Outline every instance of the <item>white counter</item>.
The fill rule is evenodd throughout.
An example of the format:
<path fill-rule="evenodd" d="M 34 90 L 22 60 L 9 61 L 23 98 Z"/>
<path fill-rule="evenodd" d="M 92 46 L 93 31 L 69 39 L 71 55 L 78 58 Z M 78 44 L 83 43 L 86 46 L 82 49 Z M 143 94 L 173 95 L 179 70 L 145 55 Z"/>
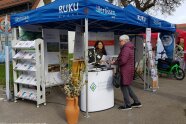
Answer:
<path fill-rule="evenodd" d="M 93 72 L 88 72 L 88 112 L 92 112 L 104 110 L 110 108 L 114 106 L 114 89 L 112 84 L 113 76 L 113 70 L 105 70 L 107 71 Z M 86 86 L 84 86 L 82 90 L 81 95 L 80 102 L 81 100 L 80 107 L 82 111 L 86 111 Z"/>

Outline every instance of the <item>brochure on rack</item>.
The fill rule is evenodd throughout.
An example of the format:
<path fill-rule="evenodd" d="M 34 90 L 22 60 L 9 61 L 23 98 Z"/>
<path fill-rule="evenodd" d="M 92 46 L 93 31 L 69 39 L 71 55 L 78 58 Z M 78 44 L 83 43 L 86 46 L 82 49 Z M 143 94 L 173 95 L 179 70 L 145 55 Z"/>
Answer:
<path fill-rule="evenodd" d="M 36 77 L 33 76 L 32 81 L 31 79 L 31 83 L 36 85 L 37 84 L 37 80 Z"/>
<path fill-rule="evenodd" d="M 17 48 L 35 48 L 35 41 L 20 41 L 14 46 Z"/>
<path fill-rule="evenodd" d="M 36 71 L 36 65 L 32 63 L 28 62 L 24 62 L 26 63 L 18 63 L 14 69 L 17 70 L 30 71 Z"/>
<path fill-rule="evenodd" d="M 20 41 L 14 46 L 18 48 L 21 47 L 22 47 L 25 42 L 26 41 Z"/>
<path fill-rule="evenodd" d="M 23 75 L 18 76 L 20 77 L 14 82 L 19 83 L 26 84 L 30 85 L 29 84 L 33 85 L 37 85 L 36 84 L 37 81 L 35 76 L 31 75 L 21 74 Z"/>
<path fill-rule="evenodd" d="M 35 61 L 35 55 L 37 54 L 33 53 L 28 53 L 26 54 L 25 54 L 23 58 L 26 59 L 34 59 Z"/>
<path fill-rule="evenodd" d="M 21 74 L 15 82 L 18 83 L 22 83 L 23 81 L 23 79 L 24 81 L 27 75 L 23 74 L 22 75 Z"/>
<path fill-rule="evenodd" d="M 27 52 L 21 51 L 20 51 L 12 58 L 17 59 L 21 59 L 25 56 L 23 55 Z"/>
<path fill-rule="evenodd" d="M 18 97 L 21 97 L 33 100 L 36 100 L 37 97 L 36 92 L 37 91 L 26 89 L 27 88 L 22 88 L 17 94 Z"/>
<path fill-rule="evenodd" d="M 35 53 L 31 53 L 24 51 L 20 51 L 12 58 L 15 59 L 31 59 L 35 60 L 36 54 Z"/>

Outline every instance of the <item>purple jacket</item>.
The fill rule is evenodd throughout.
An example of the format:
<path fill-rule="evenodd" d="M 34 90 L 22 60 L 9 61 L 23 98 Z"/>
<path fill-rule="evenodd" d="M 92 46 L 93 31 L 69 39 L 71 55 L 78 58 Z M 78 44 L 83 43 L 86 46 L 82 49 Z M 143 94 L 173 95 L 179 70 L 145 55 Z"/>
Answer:
<path fill-rule="evenodd" d="M 131 85 L 132 81 L 133 81 L 134 71 L 134 46 L 131 42 L 127 42 L 121 49 L 120 53 L 118 57 L 117 62 L 119 66 L 121 77 L 121 85 Z"/>

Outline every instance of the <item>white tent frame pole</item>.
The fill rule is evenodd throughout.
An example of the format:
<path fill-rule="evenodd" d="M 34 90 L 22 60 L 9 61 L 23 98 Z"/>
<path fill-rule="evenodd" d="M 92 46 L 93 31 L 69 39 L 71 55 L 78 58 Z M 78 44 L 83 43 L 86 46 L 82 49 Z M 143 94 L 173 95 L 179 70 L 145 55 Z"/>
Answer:
<path fill-rule="evenodd" d="M 84 46 L 85 50 L 85 66 L 86 70 L 85 68 L 86 77 L 85 81 L 86 85 L 86 116 L 84 117 L 89 118 L 88 109 L 88 18 L 85 18 L 85 48 Z"/>
<path fill-rule="evenodd" d="M 8 42 L 9 38 L 8 39 L 9 35 L 8 37 L 9 33 L 8 32 L 8 18 L 6 14 L 5 21 L 5 34 L 4 32 L 5 36 L 5 64 L 6 78 L 6 94 L 7 100 L 10 100 L 11 99 L 10 86 L 10 69 L 9 54 L 9 43 L 8 45 L 9 40 Z"/>
<path fill-rule="evenodd" d="M 146 68 L 147 70 L 146 65 L 146 59 L 147 61 L 146 57 L 147 57 L 146 53 L 147 49 L 146 42 L 145 43 L 145 54 L 144 67 L 144 90 L 146 90 Z"/>
<path fill-rule="evenodd" d="M 5 62 L 6 67 L 5 65 L 6 69 L 6 94 L 7 100 L 10 100 L 11 99 L 10 86 L 10 80 L 9 76 L 10 78 L 9 68 L 10 70 L 9 63 L 10 65 L 9 60 L 9 47 L 7 44 L 5 47 L 5 57 L 6 55 Z M 6 42 L 8 42 L 7 40 Z"/>

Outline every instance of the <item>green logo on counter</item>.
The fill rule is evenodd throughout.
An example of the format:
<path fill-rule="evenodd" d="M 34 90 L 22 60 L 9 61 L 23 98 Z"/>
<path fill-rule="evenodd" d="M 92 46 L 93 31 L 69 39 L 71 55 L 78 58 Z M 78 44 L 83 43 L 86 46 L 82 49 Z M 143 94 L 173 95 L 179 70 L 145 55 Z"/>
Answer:
<path fill-rule="evenodd" d="M 93 82 L 90 87 L 90 89 L 94 92 L 95 91 L 97 86 L 95 86 L 97 85 Z"/>

